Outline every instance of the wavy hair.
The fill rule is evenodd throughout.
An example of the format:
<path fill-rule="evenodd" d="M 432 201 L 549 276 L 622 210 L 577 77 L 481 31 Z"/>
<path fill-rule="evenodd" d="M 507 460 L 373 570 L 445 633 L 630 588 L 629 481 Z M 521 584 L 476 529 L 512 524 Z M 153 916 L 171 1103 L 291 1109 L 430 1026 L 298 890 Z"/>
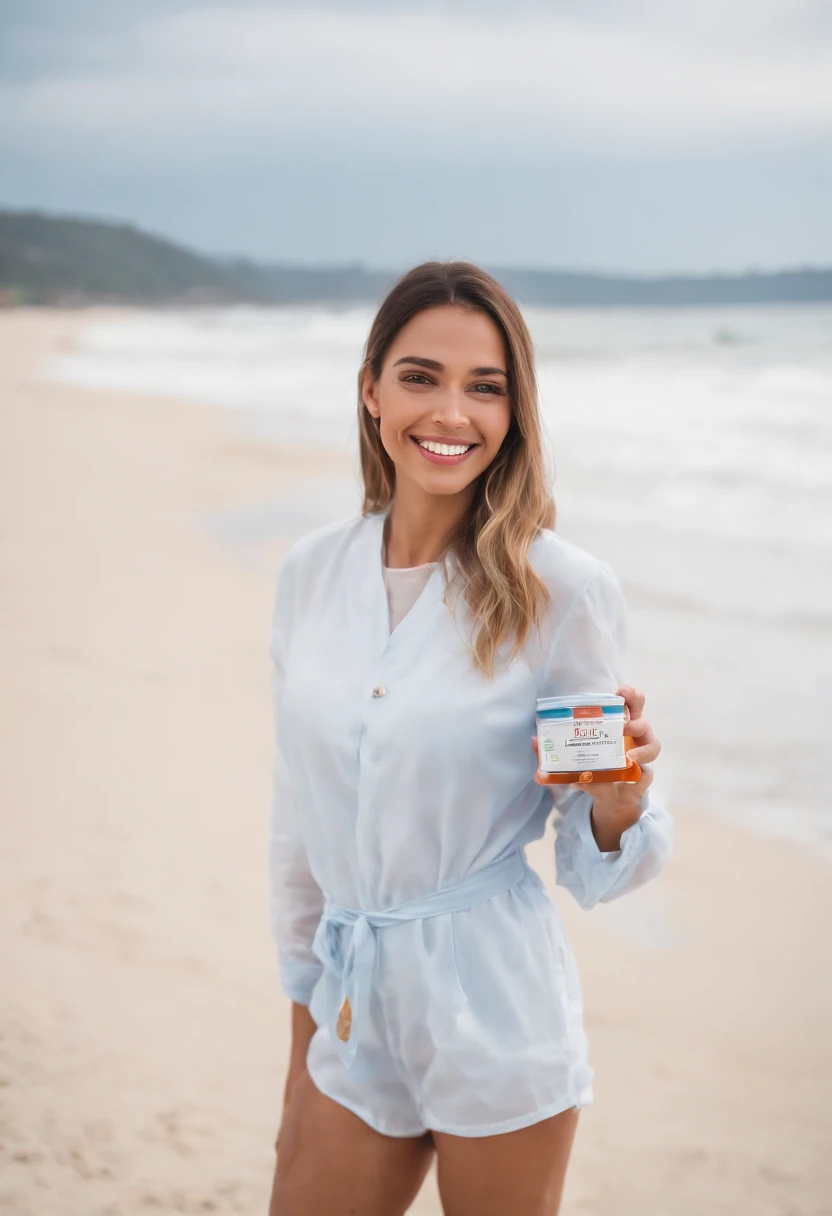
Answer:
<path fill-rule="evenodd" d="M 358 417 L 364 515 L 385 510 L 395 498 L 395 466 L 382 444 L 378 420 L 371 415 L 363 400 L 362 387 L 367 371 L 375 382 L 380 378 L 386 354 L 400 330 L 419 312 L 446 304 L 484 311 L 500 329 L 506 346 L 511 422 L 498 454 L 479 478 L 470 509 L 447 538 L 440 559 L 452 551 L 462 580 L 457 586 L 479 625 L 469 646 L 475 666 L 491 679 L 498 649 L 506 640 L 512 643 L 508 663 L 516 656 L 533 626 L 538 626 L 549 599 L 548 591 L 529 561 L 528 550 L 539 529 L 554 527 L 555 507 L 544 460 L 533 343 L 517 304 L 494 278 L 474 264 L 462 261 L 428 261 L 413 268 L 395 283 L 379 308 L 371 326 L 358 379 Z"/>

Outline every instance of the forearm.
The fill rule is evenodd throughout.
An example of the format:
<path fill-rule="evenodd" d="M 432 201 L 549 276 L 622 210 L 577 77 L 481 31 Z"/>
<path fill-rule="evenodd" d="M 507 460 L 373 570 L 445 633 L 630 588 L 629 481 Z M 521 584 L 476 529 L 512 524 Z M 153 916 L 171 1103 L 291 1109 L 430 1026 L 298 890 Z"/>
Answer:
<path fill-rule="evenodd" d="M 304 1071 L 309 1045 L 316 1030 L 316 1025 L 307 1006 L 294 1002 L 292 1003 L 290 1060 L 287 1078 L 286 1100 L 288 1100 L 290 1090 L 298 1076 Z"/>
<path fill-rule="evenodd" d="M 308 1048 L 316 1029 L 316 1025 L 307 1006 L 294 1002 L 292 1004 L 290 1057 L 284 1089 L 281 1121 L 276 1140 L 275 1147 L 279 1151 L 280 1141 L 287 1112 L 295 1086 L 305 1071 Z"/>
<path fill-rule="evenodd" d="M 641 812 L 639 801 L 635 801 L 631 807 L 620 808 L 613 812 L 599 810 L 594 798 L 590 814 L 590 823 L 599 851 L 603 853 L 620 850 L 622 833 L 639 819 Z"/>

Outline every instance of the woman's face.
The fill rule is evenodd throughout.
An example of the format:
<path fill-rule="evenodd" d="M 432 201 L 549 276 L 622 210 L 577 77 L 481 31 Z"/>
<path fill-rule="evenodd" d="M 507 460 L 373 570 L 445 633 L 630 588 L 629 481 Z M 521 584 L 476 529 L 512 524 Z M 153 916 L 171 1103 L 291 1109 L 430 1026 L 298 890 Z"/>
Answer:
<path fill-rule="evenodd" d="M 508 431 L 511 419 L 511 405 L 507 389 L 507 360 L 505 344 L 499 328 L 485 312 L 454 305 L 443 305 L 418 313 L 401 330 L 387 352 L 379 381 L 373 382 L 368 373 L 363 386 L 364 401 L 373 416 L 380 418 L 380 439 L 396 468 L 396 478 L 407 477 L 429 494 L 459 494 L 487 469 L 497 454 Z"/>

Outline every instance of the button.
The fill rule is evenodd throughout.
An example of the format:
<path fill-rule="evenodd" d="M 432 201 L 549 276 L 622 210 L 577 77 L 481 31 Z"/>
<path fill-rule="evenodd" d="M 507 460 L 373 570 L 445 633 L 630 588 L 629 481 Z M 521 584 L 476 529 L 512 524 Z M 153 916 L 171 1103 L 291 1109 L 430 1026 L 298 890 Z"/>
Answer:
<path fill-rule="evenodd" d="M 386 695 L 386 690 L 383 686 L 379 685 L 373 689 L 373 697 L 377 698 Z"/>

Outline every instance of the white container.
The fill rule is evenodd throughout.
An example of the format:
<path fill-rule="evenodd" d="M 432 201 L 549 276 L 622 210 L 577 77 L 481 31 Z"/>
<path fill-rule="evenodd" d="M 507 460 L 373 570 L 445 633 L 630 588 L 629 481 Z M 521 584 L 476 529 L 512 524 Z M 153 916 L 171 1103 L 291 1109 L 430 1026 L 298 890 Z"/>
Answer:
<path fill-rule="evenodd" d="M 545 773 L 565 773 L 624 769 L 627 763 L 624 751 L 624 697 L 607 694 L 588 694 L 537 699 L 538 768 Z"/>

